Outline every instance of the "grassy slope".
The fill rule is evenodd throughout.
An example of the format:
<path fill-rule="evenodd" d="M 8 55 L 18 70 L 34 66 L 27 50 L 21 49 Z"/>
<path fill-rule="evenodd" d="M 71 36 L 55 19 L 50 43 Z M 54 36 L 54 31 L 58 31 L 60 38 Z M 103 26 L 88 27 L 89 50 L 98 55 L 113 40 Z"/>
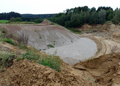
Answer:
<path fill-rule="evenodd" d="M 6 20 L 0 20 L 0 23 L 8 23 L 10 21 Z"/>

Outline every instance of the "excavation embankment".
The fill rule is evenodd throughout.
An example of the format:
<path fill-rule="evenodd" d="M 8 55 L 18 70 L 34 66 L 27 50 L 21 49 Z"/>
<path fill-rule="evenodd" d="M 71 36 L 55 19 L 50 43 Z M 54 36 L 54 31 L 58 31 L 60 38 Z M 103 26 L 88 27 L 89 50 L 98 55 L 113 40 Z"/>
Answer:
<path fill-rule="evenodd" d="M 53 54 L 60 56 L 61 59 L 65 62 L 71 65 L 73 65 L 81 61 L 87 60 L 88 59 L 93 56 L 94 56 L 97 51 L 97 47 L 95 43 L 95 42 L 90 39 L 86 38 L 80 38 L 79 40 L 71 44 L 55 48 L 52 48 L 45 51 L 46 53 L 52 55 L 52 54 L 55 55 Z"/>

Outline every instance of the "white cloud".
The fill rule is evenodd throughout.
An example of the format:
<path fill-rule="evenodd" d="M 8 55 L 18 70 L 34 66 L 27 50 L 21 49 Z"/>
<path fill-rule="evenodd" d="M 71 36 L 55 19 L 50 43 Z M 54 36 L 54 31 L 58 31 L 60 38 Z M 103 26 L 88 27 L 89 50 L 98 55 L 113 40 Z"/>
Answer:
<path fill-rule="evenodd" d="M 70 0 L 72 1 L 68 0 L 0 0 L 0 13 L 3 12 L 8 12 L 13 11 L 21 13 L 30 13 L 37 14 L 52 13 L 57 13 L 62 12 L 67 9 L 76 7 L 81 6 L 85 6 L 86 4 L 89 8 L 93 7 L 97 7 L 96 8 L 100 6 L 110 6 L 115 9 L 115 8 L 119 7 L 117 8 L 120 8 L 119 1 L 120 0 L 97 0 L 99 1 L 91 0 Z"/>

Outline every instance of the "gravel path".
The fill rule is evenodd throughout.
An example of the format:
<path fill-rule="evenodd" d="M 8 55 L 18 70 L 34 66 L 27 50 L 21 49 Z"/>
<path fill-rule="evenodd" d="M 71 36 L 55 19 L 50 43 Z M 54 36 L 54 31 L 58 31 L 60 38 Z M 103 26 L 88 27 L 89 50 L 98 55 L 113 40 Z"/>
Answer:
<path fill-rule="evenodd" d="M 46 53 L 52 55 L 52 54 L 60 56 L 61 59 L 65 62 L 71 65 L 73 65 L 79 62 L 80 61 L 82 61 L 88 59 L 93 56 L 94 56 L 97 51 L 97 46 L 95 42 L 90 39 L 86 38 L 80 38 L 79 40 L 71 44 L 59 47 L 49 49 L 45 51 Z"/>

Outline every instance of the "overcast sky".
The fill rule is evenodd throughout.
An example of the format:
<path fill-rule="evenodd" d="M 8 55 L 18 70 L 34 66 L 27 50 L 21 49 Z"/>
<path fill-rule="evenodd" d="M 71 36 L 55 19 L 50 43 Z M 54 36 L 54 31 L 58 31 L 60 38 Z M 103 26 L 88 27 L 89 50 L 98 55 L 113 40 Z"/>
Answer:
<path fill-rule="evenodd" d="M 109 6 L 113 8 L 114 9 L 118 8 L 116 7 L 120 8 L 120 0 L 0 0 L 0 13 L 3 12 L 10 12 L 12 11 L 17 12 L 22 14 L 25 13 L 40 14 L 56 13 L 63 12 L 64 10 L 80 6 L 86 6 L 86 4 L 89 8 L 94 7 L 98 8 L 100 6 Z"/>

